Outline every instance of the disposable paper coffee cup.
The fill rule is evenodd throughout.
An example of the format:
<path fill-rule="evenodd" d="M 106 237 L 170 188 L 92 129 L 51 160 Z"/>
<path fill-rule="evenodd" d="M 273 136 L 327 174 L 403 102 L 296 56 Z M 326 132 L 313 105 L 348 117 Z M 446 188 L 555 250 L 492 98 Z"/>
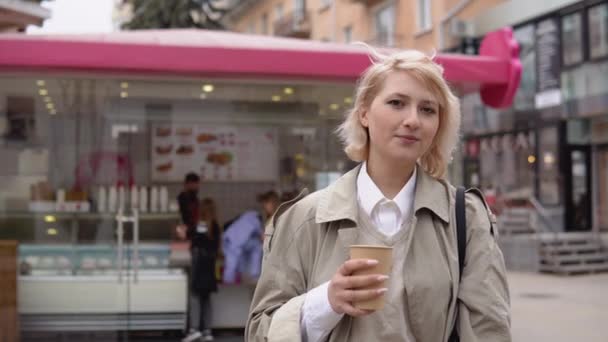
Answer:
<path fill-rule="evenodd" d="M 355 272 L 354 275 L 371 275 L 375 274 L 386 275 L 388 276 L 392 267 L 392 247 L 368 245 L 352 245 L 350 248 L 350 259 L 369 259 L 378 261 L 378 265 Z M 356 308 L 370 310 L 377 310 L 382 309 L 385 303 L 385 296 L 383 295 L 371 300 L 355 302 L 354 305 Z M 380 289 L 386 287 L 385 281 L 363 289 Z"/>

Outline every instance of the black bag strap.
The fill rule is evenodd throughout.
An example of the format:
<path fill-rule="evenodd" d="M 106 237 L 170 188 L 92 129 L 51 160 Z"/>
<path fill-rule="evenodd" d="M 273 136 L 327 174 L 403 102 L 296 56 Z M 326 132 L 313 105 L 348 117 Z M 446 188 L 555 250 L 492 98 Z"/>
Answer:
<path fill-rule="evenodd" d="M 459 276 L 459 280 L 461 280 L 464 269 L 464 263 L 466 256 L 466 242 L 467 238 L 466 225 L 465 191 L 465 187 L 458 187 L 456 193 L 456 201 L 455 205 L 456 215 L 457 242 L 458 250 Z M 458 317 L 458 306 L 456 306 L 456 323 L 454 326 L 448 341 L 451 342 L 458 342 L 460 341 L 457 329 Z"/>
<path fill-rule="evenodd" d="M 462 279 L 462 275 L 464 270 L 464 265 L 466 254 L 466 242 L 467 238 L 466 225 L 465 195 L 465 187 L 458 187 L 456 194 L 456 223 L 457 233 L 458 251 L 459 273 L 459 278 Z"/>

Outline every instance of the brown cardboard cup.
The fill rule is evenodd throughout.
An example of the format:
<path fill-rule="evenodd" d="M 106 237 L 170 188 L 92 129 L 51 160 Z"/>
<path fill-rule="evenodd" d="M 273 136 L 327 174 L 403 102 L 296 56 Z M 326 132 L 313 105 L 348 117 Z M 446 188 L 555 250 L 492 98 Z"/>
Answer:
<path fill-rule="evenodd" d="M 365 245 L 350 245 L 350 259 L 370 259 L 379 261 L 378 265 L 355 272 L 354 275 L 373 275 L 371 274 L 389 275 L 392 265 L 392 247 Z M 385 301 L 385 296 L 383 295 L 374 299 L 365 301 L 355 302 L 354 306 L 359 309 L 378 310 L 383 308 Z M 386 281 L 364 289 L 380 289 L 386 287 Z"/>

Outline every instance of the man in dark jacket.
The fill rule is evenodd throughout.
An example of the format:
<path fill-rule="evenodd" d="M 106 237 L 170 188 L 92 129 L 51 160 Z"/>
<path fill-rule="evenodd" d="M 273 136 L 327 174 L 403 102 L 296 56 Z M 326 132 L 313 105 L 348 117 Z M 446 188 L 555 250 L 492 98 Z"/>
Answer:
<path fill-rule="evenodd" d="M 193 237 L 200 217 L 198 192 L 200 187 L 200 177 L 194 173 L 189 173 L 185 176 L 184 185 L 184 190 L 179 194 L 177 198 L 182 221 L 186 228 L 186 236 L 190 241 Z"/>
<path fill-rule="evenodd" d="M 192 311 L 192 305 L 189 305 L 188 319 L 190 328 L 188 335 L 181 341 L 188 342 L 200 340 L 207 341 L 213 341 L 213 336 L 210 329 L 208 313 L 209 313 L 209 298 L 208 291 L 201 291 L 200 280 L 202 275 L 201 272 L 203 268 L 210 268 L 203 265 L 208 258 L 204 258 L 204 253 L 207 249 L 208 240 L 206 232 L 201 230 L 213 229 L 213 227 L 208 227 L 201 222 L 201 208 L 198 194 L 200 186 L 200 177 L 194 173 L 189 173 L 185 176 L 184 185 L 184 190 L 179 194 L 177 198 L 182 221 L 182 225 L 178 226 L 177 233 L 180 238 L 189 240 L 191 243 L 191 253 L 192 257 L 189 275 L 189 287 L 192 299 L 197 305 L 199 309 L 199 316 L 198 329 L 191 323 Z"/>

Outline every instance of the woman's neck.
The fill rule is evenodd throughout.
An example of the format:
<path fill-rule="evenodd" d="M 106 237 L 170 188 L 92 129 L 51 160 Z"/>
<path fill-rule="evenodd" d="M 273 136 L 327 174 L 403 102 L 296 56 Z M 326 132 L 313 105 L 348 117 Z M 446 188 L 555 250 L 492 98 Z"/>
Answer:
<path fill-rule="evenodd" d="M 416 166 L 416 163 L 403 162 L 399 164 L 395 164 L 394 162 L 387 162 L 370 154 L 370 155 L 367 161 L 367 171 L 370 177 L 386 198 L 393 199 L 402 189 L 412 176 Z"/>

